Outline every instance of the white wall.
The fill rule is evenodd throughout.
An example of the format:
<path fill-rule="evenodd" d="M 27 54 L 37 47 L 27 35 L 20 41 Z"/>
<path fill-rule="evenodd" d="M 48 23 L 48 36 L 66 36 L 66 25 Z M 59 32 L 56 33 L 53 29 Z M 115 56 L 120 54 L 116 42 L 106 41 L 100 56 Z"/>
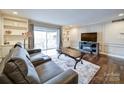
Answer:
<path fill-rule="evenodd" d="M 43 22 L 31 20 L 29 20 L 30 25 L 31 24 L 34 24 L 35 26 L 40 27 L 53 28 L 60 28 L 62 26 L 53 24 Z"/>
<path fill-rule="evenodd" d="M 72 28 L 70 32 L 70 41 L 71 47 L 76 48 L 80 47 L 79 46 L 80 36 L 80 32 L 79 28 Z"/>
<path fill-rule="evenodd" d="M 67 47 L 71 46 L 70 40 L 72 39 L 70 39 L 71 33 L 70 34 L 71 30 L 70 28 L 63 27 L 62 30 L 62 45 L 63 47 Z"/>
<path fill-rule="evenodd" d="M 0 46 L 2 43 L 2 17 L 0 13 Z"/>
<path fill-rule="evenodd" d="M 97 40 L 100 44 L 100 52 L 106 54 L 118 57 L 124 58 L 124 21 L 120 21 L 122 22 L 113 22 L 115 23 L 109 22 L 96 24 L 82 27 L 74 28 L 71 29 L 71 41 L 72 47 L 76 47 L 75 48 L 79 47 L 79 43 L 81 35 L 81 33 L 90 32 L 98 32 Z"/>

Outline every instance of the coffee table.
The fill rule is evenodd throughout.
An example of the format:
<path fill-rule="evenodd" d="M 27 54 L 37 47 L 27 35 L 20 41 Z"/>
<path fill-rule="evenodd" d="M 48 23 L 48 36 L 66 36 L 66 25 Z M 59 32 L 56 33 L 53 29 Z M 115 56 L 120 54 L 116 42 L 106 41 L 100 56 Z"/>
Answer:
<path fill-rule="evenodd" d="M 57 50 L 59 54 L 58 57 L 59 59 L 60 55 L 62 55 L 63 54 L 75 60 L 76 64 L 75 62 L 74 69 L 76 69 L 76 66 L 78 62 L 82 62 L 80 63 L 83 64 L 82 60 L 81 60 L 84 56 L 86 53 L 82 52 L 77 49 L 69 47 L 64 47 L 66 48 L 62 48 Z"/>

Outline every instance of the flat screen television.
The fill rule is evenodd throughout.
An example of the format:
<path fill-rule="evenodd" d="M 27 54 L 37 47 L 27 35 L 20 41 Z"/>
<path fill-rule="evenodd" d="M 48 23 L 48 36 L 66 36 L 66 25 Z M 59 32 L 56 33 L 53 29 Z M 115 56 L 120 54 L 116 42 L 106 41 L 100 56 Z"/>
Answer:
<path fill-rule="evenodd" d="M 94 33 L 81 33 L 81 41 L 86 41 L 97 42 L 97 32 L 92 32 Z"/>

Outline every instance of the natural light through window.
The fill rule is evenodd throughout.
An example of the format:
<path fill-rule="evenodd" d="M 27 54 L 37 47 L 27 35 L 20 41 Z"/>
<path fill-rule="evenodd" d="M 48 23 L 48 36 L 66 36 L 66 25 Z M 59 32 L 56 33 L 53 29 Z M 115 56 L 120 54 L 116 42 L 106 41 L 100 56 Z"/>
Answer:
<path fill-rule="evenodd" d="M 57 47 L 57 31 L 34 31 L 34 35 L 35 39 L 34 40 L 35 44 L 35 48 L 39 48 L 43 50 L 52 49 L 56 49 Z"/>

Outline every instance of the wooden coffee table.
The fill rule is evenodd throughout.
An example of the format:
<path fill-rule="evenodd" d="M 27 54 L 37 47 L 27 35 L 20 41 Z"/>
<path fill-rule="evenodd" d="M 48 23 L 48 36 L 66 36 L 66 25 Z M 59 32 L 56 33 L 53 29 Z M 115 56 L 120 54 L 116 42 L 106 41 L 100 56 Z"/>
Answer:
<path fill-rule="evenodd" d="M 82 52 L 77 49 L 69 47 L 65 47 L 67 48 L 62 48 L 57 50 L 59 54 L 58 58 L 61 57 L 59 56 L 63 54 L 75 60 L 76 64 L 75 62 L 74 69 L 76 69 L 76 66 L 78 62 L 82 62 L 80 63 L 83 64 L 82 60 L 81 60 L 84 56 L 86 53 Z"/>

